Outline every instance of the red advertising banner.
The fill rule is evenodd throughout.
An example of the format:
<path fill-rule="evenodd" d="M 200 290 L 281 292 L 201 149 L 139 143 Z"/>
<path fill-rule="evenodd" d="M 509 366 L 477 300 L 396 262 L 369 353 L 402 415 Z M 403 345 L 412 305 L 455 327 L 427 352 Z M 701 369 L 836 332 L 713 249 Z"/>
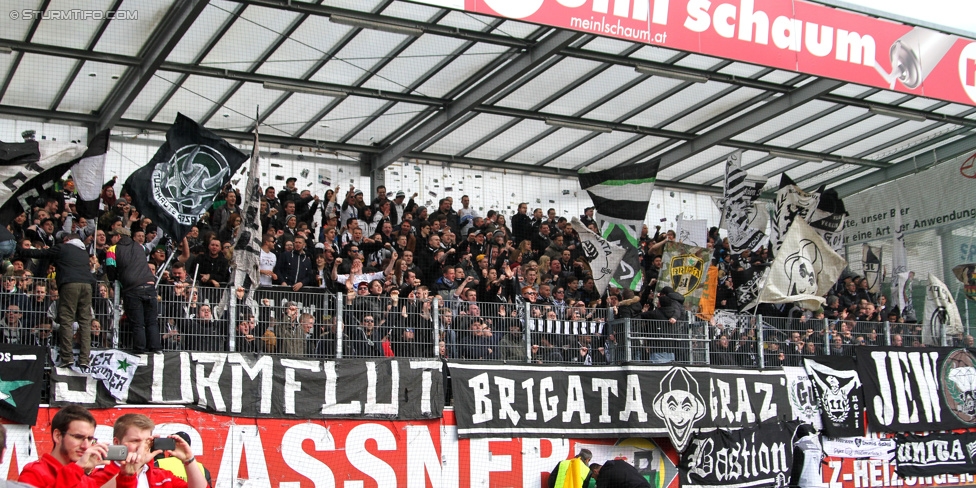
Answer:
<path fill-rule="evenodd" d="M 909 477 L 901 478 L 896 474 L 894 462 L 878 459 L 859 459 L 826 457 L 822 466 L 824 488 L 856 488 L 879 487 L 912 486 L 972 486 L 976 480 L 973 475 L 942 475 L 930 477 L 918 478 Z"/>
<path fill-rule="evenodd" d="M 800 0 L 412 0 L 421 3 L 544 25 L 798 72 L 969 105 L 976 105 L 976 41 Z"/>
<path fill-rule="evenodd" d="M 95 435 L 102 442 L 112 442 L 112 423 L 121 415 L 134 412 L 146 414 L 156 422 L 156 435 L 166 435 L 181 431 L 188 432 L 196 459 L 210 470 L 215 488 L 260 488 L 393 487 L 458 487 L 478 486 L 531 488 L 544 486 L 549 473 L 559 461 L 572 457 L 583 447 L 594 452 L 593 462 L 602 462 L 607 459 L 624 459 L 634 464 L 651 478 L 654 488 L 678 488 L 676 454 L 669 444 L 664 450 L 647 439 L 599 440 L 506 438 L 458 439 L 452 410 L 445 410 L 443 419 L 408 421 L 251 419 L 210 414 L 186 408 L 128 408 L 92 410 L 98 424 Z M 0 462 L 0 478 L 15 479 L 23 466 L 51 450 L 50 420 L 58 409 L 41 407 L 36 427 L 8 424 L 7 452 Z"/>

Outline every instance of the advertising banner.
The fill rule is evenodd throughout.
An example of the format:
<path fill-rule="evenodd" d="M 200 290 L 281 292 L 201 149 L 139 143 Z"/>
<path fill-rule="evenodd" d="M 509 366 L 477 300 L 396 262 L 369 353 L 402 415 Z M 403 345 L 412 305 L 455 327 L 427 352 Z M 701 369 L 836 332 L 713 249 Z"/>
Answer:
<path fill-rule="evenodd" d="M 559 461 L 572 457 L 583 447 L 592 450 L 594 463 L 619 458 L 630 463 L 656 488 L 677 488 L 677 454 L 666 442 L 661 446 L 643 438 L 599 439 L 583 440 L 558 436 L 550 438 L 513 438 L 457 439 L 453 413 L 448 409 L 443 418 L 418 421 L 361 420 L 244 419 L 178 407 L 122 407 L 111 409 L 92 410 L 97 422 L 95 435 L 101 442 L 112 442 L 112 422 L 125 413 L 142 413 L 156 422 L 155 435 L 166 435 L 182 431 L 189 434 L 195 458 L 210 470 L 215 488 L 249 487 L 253 488 L 398 487 L 420 488 L 433 487 L 455 488 L 481 486 L 540 488 L 546 485 L 548 474 Z M 42 407 L 36 427 L 7 423 L 7 452 L 0 462 L 0 479 L 15 479 L 25 464 L 52 450 L 50 420 L 58 409 Z"/>
<path fill-rule="evenodd" d="M 860 459 L 833 457 L 826 457 L 823 462 L 822 479 L 823 487 L 834 488 L 851 488 L 919 486 L 968 486 L 976 482 L 976 477 L 969 475 L 942 474 L 928 477 L 900 477 L 895 470 L 895 462 L 884 459 Z"/>
<path fill-rule="evenodd" d="M 548 0 L 517 1 L 505 0 L 412 0 L 420 3 L 538 24 L 803 73 L 973 106 L 976 96 L 976 43 L 967 39 L 800 0 L 728 0 L 721 2 L 701 0 L 582 1 Z"/>

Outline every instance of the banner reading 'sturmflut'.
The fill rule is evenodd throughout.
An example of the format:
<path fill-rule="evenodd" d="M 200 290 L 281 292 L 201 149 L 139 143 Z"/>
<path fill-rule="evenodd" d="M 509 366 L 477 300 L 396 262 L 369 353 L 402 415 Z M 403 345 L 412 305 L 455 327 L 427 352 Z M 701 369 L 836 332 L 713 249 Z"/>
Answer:
<path fill-rule="evenodd" d="M 133 198 L 133 202 L 140 213 L 148 217 L 177 242 L 181 241 L 200 216 L 210 208 L 221 189 L 248 157 L 227 142 L 182 114 L 178 114 L 175 122 L 167 133 L 166 140 L 149 163 L 133 173 L 125 183 L 125 189 Z"/>
<path fill-rule="evenodd" d="M 591 173 L 579 173 L 579 180 L 581 188 L 587 191 L 594 204 L 600 229 L 603 237 L 611 243 L 624 248 L 625 254 L 613 275 L 612 284 L 617 287 L 636 291 L 641 288 L 643 277 L 638 254 L 640 236 L 648 205 L 660 164 L 660 159 L 619 169 L 617 168 Z"/>
<path fill-rule="evenodd" d="M 420 419 L 438 418 L 442 415 L 444 400 L 442 362 L 434 360 L 374 359 L 317 360 L 235 353 L 169 352 L 141 356 L 143 362 L 133 367 L 129 387 L 124 391 L 110 391 L 100 379 L 65 368 L 56 368 L 51 375 L 51 405 L 79 404 L 91 408 L 112 408 L 124 404 L 183 405 L 217 413 L 246 417 Z M 119 400 L 113 393 L 125 396 Z"/>

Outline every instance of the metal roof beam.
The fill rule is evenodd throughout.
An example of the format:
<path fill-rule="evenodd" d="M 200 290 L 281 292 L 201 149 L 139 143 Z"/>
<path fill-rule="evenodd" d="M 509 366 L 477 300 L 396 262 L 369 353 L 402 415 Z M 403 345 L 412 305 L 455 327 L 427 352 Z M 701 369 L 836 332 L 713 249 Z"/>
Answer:
<path fill-rule="evenodd" d="M 385 149 L 372 163 L 372 171 L 379 171 L 393 163 L 416 146 L 442 129 L 458 118 L 477 106 L 512 82 L 546 61 L 582 35 L 577 33 L 557 30 L 498 70 L 491 76 L 469 90 L 454 101 L 445 106 L 443 110 L 429 118 L 403 137 Z"/>
<path fill-rule="evenodd" d="M 96 132 L 112 127 L 122 116 L 156 72 L 165 59 L 208 4 L 207 0 L 179 0 L 173 4 L 140 54 L 141 61 L 139 66 L 128 70 L 123 78 L 115 88 L 112 94 L 99 111 L 100 117 L 95 127 Z"/>
<path fill-rule="evenodd" d="M 286 0 L 229 0 L 238 3 L 325 17 L 335 15 L 417 29 L 421 29 L 424 33 L 511 47 L 528 48 L 533 44 L 523 39 L 448 26 L 427 22 L 417 21 L 328 6 L 311 4 Z"/>

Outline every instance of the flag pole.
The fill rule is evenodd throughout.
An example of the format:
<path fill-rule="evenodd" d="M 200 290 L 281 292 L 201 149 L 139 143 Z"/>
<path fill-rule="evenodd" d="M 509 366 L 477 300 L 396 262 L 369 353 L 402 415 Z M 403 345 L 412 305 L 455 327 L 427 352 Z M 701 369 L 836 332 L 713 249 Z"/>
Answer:
<path fill-rule="evenodd" d="M 174 257 L 178 253 L 175 248 L 169 255 L 166 261 L 163 266 L 159 269 L 157 271 L 156 281 L 154 287 L 158 287 L 161 281 L 163 274 L 168 267 Z"/>

